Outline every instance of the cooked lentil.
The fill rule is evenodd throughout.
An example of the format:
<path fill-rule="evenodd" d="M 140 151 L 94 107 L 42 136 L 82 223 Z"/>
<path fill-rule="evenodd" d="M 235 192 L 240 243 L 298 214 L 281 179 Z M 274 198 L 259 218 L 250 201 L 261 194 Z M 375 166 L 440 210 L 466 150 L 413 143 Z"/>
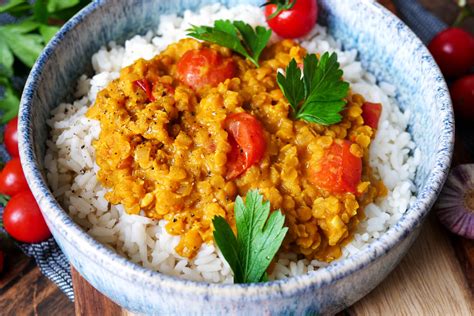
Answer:
<path fill-rule="evenodd" d="M 212 242 L 212 219 L 216 214 L 225 217 L 235 230 L 233 206 L 236 195 L 244 196 L 249 189 L 258 188 L 274 209 L 282 209 L 289 229 L 283 248 L 311 259 L 330 261 L 341 256 L 341 246 L 349 241 L 352 233 L 363 216 L 364 206 L 387 193 L 383 183 L 372 175 L 368 162 L 368 150 L 375 131 L 363 122 L 361 109 L 364 99 L 361 95 L 349 94 L 342 121 L 330 127 L 292 119 L 290 106 L 276 83 L 276 73 L 279 68 L 285 68 L 293 57 L 300 64 L 307 52 L 292 41 L 286 39 L 264 50 L 259 68 L 223 47 L 202 43 L 192 39 L 185 39 L 171 45 L 150 61 L 140 60 L 122 70 L 119 78 L 98 94 L 95 104 L 88 111 L 88 117 L 99 120 L 101 125 L 100 137 L 94 144 L 99 168 L 98 178 L 104 186 L 111 189 L 105 197 L 110 203 L 123 204 L 128 213 L 135 214 L 142 212 L 150 218 L 168 220 L 166 228 L 170 234 L 183 236 L 176 250 L 181 256 L 193 258 L 203 242 Z M 226 163 L 230 147 L 223 123 L 228 114 L 245 111 L 258 118 L 264 129 L 266 149 L 263 159 L 236 179 L 226 180 Z M 336 194 L 320 189 L 310 181 L 308 170 L 320 165 L 326 149 L 339 140 L 351 140 L 350 152 L 355 156 L 363 158 L 362 181 L 358 184 L 356 194 L 346 192 Z M 208 47 L 216 50 L 225 57 L 231 57 L 238 67 L 237 76 L 214 87 L 206 86 L 195 91 L 177 80 L 176 63 L 187 50 Z M 147 80 L 152 83 L 153 100 L 135 84 L 136 80 Z"/>

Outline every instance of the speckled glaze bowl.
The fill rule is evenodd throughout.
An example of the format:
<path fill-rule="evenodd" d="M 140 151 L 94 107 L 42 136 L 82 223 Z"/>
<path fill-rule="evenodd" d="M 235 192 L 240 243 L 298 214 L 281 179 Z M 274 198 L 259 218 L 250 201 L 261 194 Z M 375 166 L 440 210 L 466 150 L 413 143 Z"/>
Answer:
<path fill-rule="evenodd" d="M 178 1 L 164 0 L 100 0 L 92 3 L 66 24 L 47 47 L 35 65 L 29 77 L 22 98 L 19 120 L 19 131 L 21 158 L 28 182 L 42 210 L 48 225 L 61 248 L 81 275 L 100 291 L 117 303 L 131 311 L 149 314 L 305 314 L 309 313 L 328 314 L 334 313 L 354 303 L 378 285 L 398 263 L 418 235 L 420 226 L 435 200 L 445 180 L 450 163 L 453 144 L 453 115 L 448 90 L 439 70 L 428 51 L 419 40 L 404 24 L 378 4 L 365 0 L 320 0 L 320 22 L 328 25 L 330 33 L 342 42 L 345 48 L 356 48 L 364 66 L 379 79 L 392 83 L 397 87 L 399 103 L 403 109 L 409 108 L 412 113 L 409 130 L 422 153 L 422 161 L 416 172 L 417 200 L 395 226 L 359 254 L 303 276 L 272 282 L 248 285 L 220 285 L 191 282 L 150 271 L 127 260 L 93 239 L 71 220 L 52 195 L 44 176 L 43 161 L 48 130 L 45 122 L 51 111 L 75 89 L 77 79 L 82 73 L 91 72 L 90 58 L 101 46 L 112 40 L 120 42 L 134 34 L 156 27 L 162 14 L 198 8 L 213 1 L 183 0 Z M 241 1 L 230 0 L 224 1 L 229 7 L 245 1 L 259 5 L 263 0 Z"/>

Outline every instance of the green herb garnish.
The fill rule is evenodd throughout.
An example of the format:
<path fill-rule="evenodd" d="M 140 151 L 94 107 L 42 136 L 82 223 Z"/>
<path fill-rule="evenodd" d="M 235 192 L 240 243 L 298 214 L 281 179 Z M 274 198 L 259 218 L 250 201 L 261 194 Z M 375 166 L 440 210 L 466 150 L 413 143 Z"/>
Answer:
<path fill-rule="evenodd" d="M 295 119 L 299 119 L 314 123 L 325 125 L 331 125 L 339 122 L 343 119 L 340 113 L 344 108 L 346 103 L 344 99 L 347 95 L 349 90 L 349 83 L 345 82 L 341 80 L 343 72 L 339 67 L 336 53 L 329 54 L 327 52 L 318 60 L 315 54 L 309 54 L 304 58 L 303 73 L 303 77 L 299 67 L 293 58 L 287 67 L 285 76 L 280 71 L 277 75 L 277 82 L 292 108 Z"/>
<path fill-rule="evenodd" d="M 283 226 L 285 219 L 280 210 L 275 211 L 270 214 L 270 205 L 269 201 L 263 202 L 263 196 L 256 190 L 252 190 L 247 193 L 245 204 L 240 196 L 236 197 L 234 210 L 237 230 L 237 238 L 234 234 L 231 228 L 222 216 L 213 217 L 214 233 L 213 231 L 215 241 L 234 273 L 234 283 L 250 283 L 263 282 L 268 279 L 265 272 L 279 248 L 287 232 L 288 228 Z"/>
<path fill-rule="evenodd" d="M 275 17 L 281 12 L 283 11 L 292 9 L 295 4 L 296 4 L 296 0 L 270 0 L 263 4 L 262 7 L 265 6 L 273 4 L 277 5 L 276 6 L 276 10 L 269 16 L 268 16 L 267 20 L 269 20 Z"/>
<path fill-rule="evenodd" d="M 15 89 L 21 87 L 16 87 L 12 82 L 11 77 L 16 76 L 22 77 L 27 74 L 46 44 L 54 35 L 59 29 L 59 25 L 74 15 L 77 11 L 90 2 L 90 0 L 37 0 L 33 2 L 26 0 L 11 0 L 0 6 L 0 13 L 7 13 L 20 19 L 12 23 L 5 24 L 0 26 L 0 86 L 3 86 L 4 92 L 0 97 L 0 124 L 5 123 L 17 115 L 19 104 L 19 96 L 21 92 Z M 22 68 L 21 64 L 27 66 Z"/>
<path fill-rule="evenodd" d="M 249 59 L 254 64 L 259 67 L 258 61 L 261 53 L 271 37 L 272 31 L 262 26 L 258 26 L 254 29 L 248 24 L 242 21 L 216 20 L 213 27 L 205 26 L 193 26 L 187 30 L 187 35 L 195 38 L 217 44 L 231 49 Z"/>

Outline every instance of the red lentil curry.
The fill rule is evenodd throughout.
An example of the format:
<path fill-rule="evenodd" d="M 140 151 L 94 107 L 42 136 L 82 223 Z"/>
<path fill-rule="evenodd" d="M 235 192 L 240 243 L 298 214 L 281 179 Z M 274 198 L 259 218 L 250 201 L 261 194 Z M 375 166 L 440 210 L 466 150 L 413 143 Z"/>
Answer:
<path fill-rule="evenodd" d="M 368 162 L 368 151 L 380 113 L 380 106 L 367 103 L 361 95 L 349 93 L 341 123 L 327 126 L 295 120 L 291 116 L 291 107 L 279 88 L 276 79 L 278 69 L 286 67 L 293 57 L 300 64 L 307 52 L 293 41 L 285 40 L 266 48 L 262 54 L 259 68 L 227 48 L 190 39 L 183 39 L 169 47 L 151 60 L 140 60 L 122 70 L 120 76 L 99 93 L 95 103 L 88 112 L 89 117 L 100 121 L 101 131 L 99 138 L 94 144 L 99 169 L 98 178 L 103 185 L 110 189 L 105 198 L 113 204 L 123 204 L 129 214 L 141 214 L 157 220 L 164 219 L 168 221 L 166 228 L 169 233 L 183 237 L 175 250 L 184 257 L 193 258 L 203 242 L 213 242 L 212 218 L 217 215 L 223 216 L 235 231 L 234 202 L 237 195 L 244 196 L 250 189 L 257 188 L 271 204 L 273 210 L 280 209 L 285 216 L 285 225 L 290 229 L 281 248 L 307 258 L 328 261 L 341 257 L 341 247 L 350 240 L 352 233 L 363 216 L 363 207 L 387 193 L 383 183 L 372 176 Z M 365 106 L 375 110 L 362 112 Z"/>

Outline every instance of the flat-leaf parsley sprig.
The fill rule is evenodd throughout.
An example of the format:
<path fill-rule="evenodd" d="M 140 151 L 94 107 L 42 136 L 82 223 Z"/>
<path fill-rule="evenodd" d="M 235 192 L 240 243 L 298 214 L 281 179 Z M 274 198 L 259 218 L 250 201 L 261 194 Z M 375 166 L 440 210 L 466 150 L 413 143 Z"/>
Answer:
<path fill-rule="evenodd" d="M 314 123 L 325 125 L 331 125 L 339 122 L 343 119 L 340 113 L 344 108 L 346 103 L 344 99 L 347 95 L 349 90 L 349 83 L 345 82 L 341 80 L 343 72 L 339 67 L 336 53 L 330 54 L 326 52 L 318 59 L 315 54 L 309 54 L 304 58 L 303 69 L 303 77 L 299 67 L 293 58 L 287 67 L 285 76 L 280 71 L 277 75 L 277 82 L 292 108 L 295 119 L 299 119 Z"/>
<path fill-rule="evenodd" d="M 271 30 L 261 26 L 258 26 L 254 29 L 248 24 L 242 21 L 218 20 L 214 22 L 214 26 L 193 26 L 187 30 L 187 35 L 195 38 L 217 44 L 231 49 L 249 59 L 254 64 L 259 67 L 258 61 L 261 53 L 270 39 L 272 32 Z"/>
<path fill-rule="evenodd" d="M 234 209 L 237 231 L 237 236 L 235 236 L 230 226 L 222 216 L 213 217 L 214 233 L 213 231 L 215 241 L 229 265 L 234 273 L 234 283 L 251 283 L 262 282 L 266 280 L 266 270 L 280 247 L 283 240 L 288 230 L 284 225 L 285 218 L 280 210 L 275 211 L 270 214 L 270 205 L 269 201 L 263 202 L 263 197 L 256 189 L 248 192 L 245 200 L 245 204 L 240 196 L 236 197 Z"/>

